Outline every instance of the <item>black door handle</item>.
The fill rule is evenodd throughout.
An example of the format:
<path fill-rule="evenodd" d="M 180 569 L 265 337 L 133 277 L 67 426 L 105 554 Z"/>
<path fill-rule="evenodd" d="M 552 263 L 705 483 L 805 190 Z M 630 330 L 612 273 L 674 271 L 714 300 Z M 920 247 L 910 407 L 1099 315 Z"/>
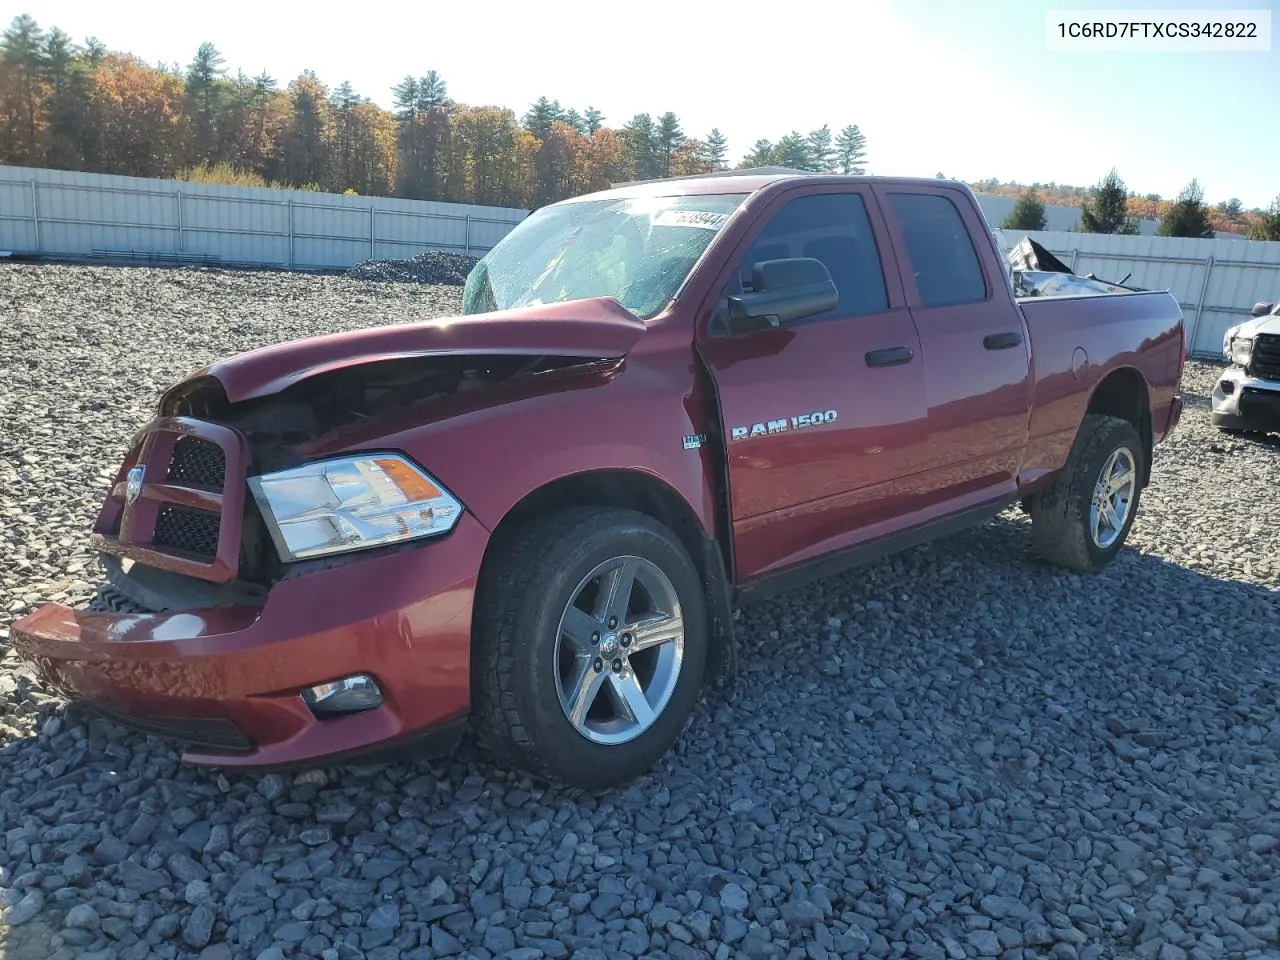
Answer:
<path fill-rule="evenodd" d="M 914 358 L 914 353 L 909 347 L 895 347 L 869 351 L 865 356 L 865 361 L 868 367 L 882 367 L 898 365 L 908 363 Z"/>
<path fill-rule="evenodd" d="M 993 350 L 1009 349 L 1018 346 L 1022 343 L 1022 337 L 1020 333 L 1016 332 L 1002 332 L 1004 333 L 991 334 L 984 337 L 983 344 L 986 349 Z"/>

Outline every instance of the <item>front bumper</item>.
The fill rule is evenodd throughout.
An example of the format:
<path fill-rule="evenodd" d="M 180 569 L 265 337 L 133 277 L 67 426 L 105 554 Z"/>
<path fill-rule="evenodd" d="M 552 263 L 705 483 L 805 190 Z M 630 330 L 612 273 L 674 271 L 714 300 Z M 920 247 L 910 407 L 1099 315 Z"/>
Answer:
<path fill-rule="evenodd" d="M 59 604 L 45 605 L 12 626 L 12 645 L 42 679 L 69 696 L 135 727 L 185 741 L 184 761 L 227 767 L 291 767 L 387 749 L 426 732 L 456 730 L 469 709 L 471 619 L 475 586 L 489 533 L 465 512 L 452 532 L 444 538 L 403 549 L 350 557 L 277 582 L 261 607 L 237 606 L 152 614 L 89 613 Z M 302 699 L 302 689 L 362 672 L 375 678 L 384 700 L 377 708 L 336 718 L 318 719 Z"/>
<path fill-rule="evenodd" d="M 1224 371 L 1215 384 L 1211 394 L 1211 422 L 1216 426 L 1232 429 L 1271 431 L 1280 430 L 1280 382 L 1249 376 L 1242 368 L 1234 366 Z"/>

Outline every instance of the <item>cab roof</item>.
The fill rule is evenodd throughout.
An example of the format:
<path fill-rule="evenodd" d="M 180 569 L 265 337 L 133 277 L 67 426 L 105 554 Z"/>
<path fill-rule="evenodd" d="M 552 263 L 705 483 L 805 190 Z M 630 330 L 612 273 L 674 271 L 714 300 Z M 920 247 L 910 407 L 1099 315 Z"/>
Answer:
<path fill-rule="evenodd" d="M 718 194 L 751 194 L 782 181 L 799 180 L 838 183 L 874 183 L 883 185 L 922 186 L 957 185 L 955 181 L 921 177 L 913 178 L 818 173 L 783 167 L 759 167 L 685 176 L 614 184 L 607 189 L 561 201 L 568 204 L 577 201 L 642 197 Z"/>

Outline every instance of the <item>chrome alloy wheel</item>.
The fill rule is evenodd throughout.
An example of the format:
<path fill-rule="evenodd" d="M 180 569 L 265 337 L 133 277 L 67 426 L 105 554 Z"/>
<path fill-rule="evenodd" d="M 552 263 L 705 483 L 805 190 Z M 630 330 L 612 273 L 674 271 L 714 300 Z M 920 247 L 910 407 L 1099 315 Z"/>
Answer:
<path fill-rule="evenodd" d="M 1137 473 L 1134 459 L 1127 447 L 1120 447 L 1113 452 L 1104 464 L 1096 484 L 1090 508 L 1090 531 L 1094 544 L 1100 549 L 1106 550 L 1114 543 L 1124 529 L 1136 491 Z"/>
<path fill-rule="evenodd" d="M 580 734 L 593 742 L 610 745 L 631 741 L 649 728 L 666 708 L 680 678 L 685 649 L 683 615 L 675 587 L 659 567 L 642 557 L 615 557 L 596 566 L 575 589 L 559 623 L 555 652 L 558 697 L 566 716 Z"/>

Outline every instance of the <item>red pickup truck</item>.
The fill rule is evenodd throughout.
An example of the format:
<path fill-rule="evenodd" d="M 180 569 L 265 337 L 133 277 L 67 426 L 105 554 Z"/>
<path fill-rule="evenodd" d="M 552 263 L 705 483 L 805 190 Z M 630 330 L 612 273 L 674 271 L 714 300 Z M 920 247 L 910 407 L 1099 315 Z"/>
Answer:
<path fill-rule="evenodd" d="M 984 520 L 1018 502 L 1030 513 L 1038 553 L 1069 570 L 1098 571 L 1121 550 L 1148 481 L 1153 449 L 1177 424 L 1186 341 L 1176 299 L 1079 278 L 1064 288 L 1011 269 L 968 188 L 939 180 L 775 174 L 722 175 L 634 184 L 540 208 L 513 230 L 468 276 L 461 315 L 282 343 L 212 364 L 166 391 L 153 421 L 134 438 L 91 534 L 109 579 L 88 610 L 49 603 L 13 625 L 13 645 L 50 684 L 136 728 L 184 741 L 186 761 L 228 767 L 284 767 L 336 761 L 411 744 L 447 750 L 468 723 L 499 759 L 540 776 L 595 790 L 624 783 L 650 768 L 678 738 L 704 685 L 732 673 L 734 606 Z"/>

